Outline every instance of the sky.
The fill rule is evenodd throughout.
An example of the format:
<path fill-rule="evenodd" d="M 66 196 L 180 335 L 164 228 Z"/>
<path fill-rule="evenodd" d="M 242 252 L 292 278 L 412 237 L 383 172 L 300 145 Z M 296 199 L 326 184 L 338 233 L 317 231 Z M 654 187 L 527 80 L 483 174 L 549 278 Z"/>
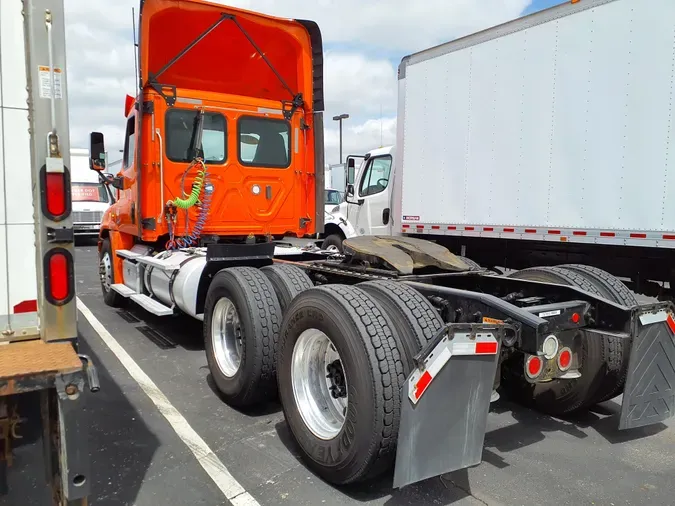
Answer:
<path fill-rule="evenodd" d="M 324 47 L 325 143 L 326 163 L 339 163 L 339 132 L 333 116 L 347 112 L 351 117 L 343 122 L 343 155 L 363 153 L 395 141 L 396 124 L 397 67 L 404 56 L 560 3 L 561 0 L 341 0 L 234 0 L 213 1 L 286 18 L 310 19 L 317 22 L 322 32 Z M 125 95 L 135 93 L 132 7 L 138 11 L 139 0 L 66 0 L 66 31 L 71 143 L 73 147 L 88 147 L 88 134 L 92 131 L 104 132 L 111 162 L 122 156 L 117 152 L 123 147 Z"/>

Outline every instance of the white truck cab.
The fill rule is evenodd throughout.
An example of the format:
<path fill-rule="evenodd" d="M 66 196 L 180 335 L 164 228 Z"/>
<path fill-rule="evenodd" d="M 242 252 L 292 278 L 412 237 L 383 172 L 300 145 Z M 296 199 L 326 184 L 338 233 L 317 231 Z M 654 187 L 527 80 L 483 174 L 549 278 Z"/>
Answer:
<path fill-rule="evenodd" d="M 100 182 L 97 172 L 90 170 L 89 163 L 89 149 L 78 149 L 74 148 L 70 150 L 71 156 L 71 180 L 74 233 L 76 237 L 97 237 L 103 213 L 112 204 L 112 196 L 108 187 Z"/>
<path fill-rule="evenodd" d="M 335 246 L 341 251 L 341 243 L 343 239 L 365 235 L 390 235 L 392 231 L 392 195 L 394 175 L 395 146 L 389 146 L 372 150 L 366 154 L 362 163 L 356 169 L 356 156 L 347 157 L 346 187 L 345 200 L 338 206 L 326 206 L 325 231 L 326 237 L 322 246 L 326 249 L 330 246 Z"/>

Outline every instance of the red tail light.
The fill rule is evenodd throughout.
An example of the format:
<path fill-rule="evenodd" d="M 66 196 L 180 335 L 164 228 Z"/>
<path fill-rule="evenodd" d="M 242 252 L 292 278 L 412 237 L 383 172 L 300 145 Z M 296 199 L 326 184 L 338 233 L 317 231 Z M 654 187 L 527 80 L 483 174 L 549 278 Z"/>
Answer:
<path fill-rule="evenodd" d="M 60 248 L 56 248 L 49 251 L 45 257 L 44 267 L 45 287 L 45 297 L 51 304 L 58 305 L 62 305 L 68 303 L 74 296 L 74 282 L 73 261 L 72 256 L 67 250 Z"/>
<path fill-rule="evenodd" d="M 572 351 L 568 348 L 563 348 L 560 352 L 557 360 L 558 366 L 561 371 L 567 371 L 571 367 L 572 361 Z"/>
<path fill-rule="evenodd" d="M 46 176 L 46 205 L 48 213 L 56 217 L 64 215 L 66 212 L 66 190 L 63 173 L 48 173 Z"/>
<path fill-rule="evenodd" d="M 538 377 L 541 373 L 543 369 L 543 361 L 540 357 L 536 356 L 529 356 L 526 361 L 525 367 L 526 373 L 531 379 Z"/>
<path fill-rule="evenodd" d="M 71 208 L 70 185 L 70 174 L 67 167 L 62 167 L 61 170 L 55 169 L 51 171 L 47 171 L 47 165 L 40 171 L 41 185 L 41 195 L 42 211 L 45 216 L 51 220 L 56 221 L 60 221 L 66 218 L 70 215 Z"/>

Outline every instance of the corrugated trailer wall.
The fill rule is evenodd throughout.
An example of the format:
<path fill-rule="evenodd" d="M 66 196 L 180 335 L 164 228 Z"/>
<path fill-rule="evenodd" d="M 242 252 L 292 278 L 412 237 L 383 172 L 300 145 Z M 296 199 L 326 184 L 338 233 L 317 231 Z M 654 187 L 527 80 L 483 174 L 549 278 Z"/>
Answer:
<path fill-rule="evenodd" d="M 574 4 L 569 3 L 411 56 L 402 66 L 400 75 L 405 96 L 399 101 L 399 144 L 403 143 L 402 216 L 410 223 L 531 226 L 586 229 L 674 231 L 675 227 L 675 2 L 671 0 L 583 0 Z"/>

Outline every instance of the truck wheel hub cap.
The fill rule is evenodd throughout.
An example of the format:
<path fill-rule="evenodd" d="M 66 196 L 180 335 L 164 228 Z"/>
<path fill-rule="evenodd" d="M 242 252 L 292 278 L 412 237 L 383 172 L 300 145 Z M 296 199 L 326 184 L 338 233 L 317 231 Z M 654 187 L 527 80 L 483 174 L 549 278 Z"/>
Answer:
<path fill-rule="evenodd" d="M 212 342 L 217 365 L 223 375 L 230 378 L 234 376 L 240 368 L 241 362 L 243 334 L 238 313 L 234 304 L 229 298 L 221 298 L 216 304 L 214 308 L 212 322 Z"/>
<path fill-rule="evenodd" d="M 292 353 L 291 376 L 294 399 L 299 412 L 306 426 L 318 439 L 327 440 L 335 438 L 339 433 L 344 425 L 348 404 L 348 383 L 340 357 L 334 345 L 325 333 L 317 329 L 307 329 L 299 336 Z"/>
<path fill-rule="evenodd" d="M 109 291 L 112 284 L 112 266 L 110 257 L 109 253 L 105 252 L 100 261 L 99 270 L 100 274 L 101 282 L 106 291 Z"/>

